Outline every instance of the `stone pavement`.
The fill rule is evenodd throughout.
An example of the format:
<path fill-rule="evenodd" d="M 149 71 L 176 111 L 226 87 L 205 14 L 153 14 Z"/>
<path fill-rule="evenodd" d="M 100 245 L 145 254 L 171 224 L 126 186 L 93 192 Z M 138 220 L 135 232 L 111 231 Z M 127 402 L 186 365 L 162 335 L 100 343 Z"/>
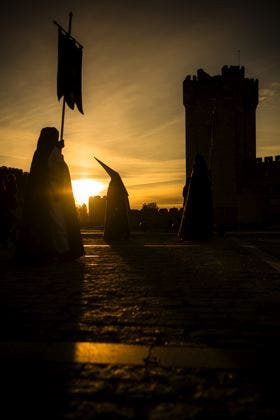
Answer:
<path fill-rule="evenodd" d="M 98 231 L 83 231 L 86 256 L 75 262 L 17 267 L 8 260 L 10 250 L 1 250 L 1 332 L 0 353 L 2 362 L 1 382 L 3 387 L 1 407 L 8 410 L 3 419 L 17 418 L 24 413 L 30 418 L 65 419 L 174 419 L 273 419 L 280 419 L 279 387 L 280 283 L 280 234 L 230 235 L 203 243 L 181 242 L 172 234 L 134 234 L 129 241 L 106 243 Z"/>

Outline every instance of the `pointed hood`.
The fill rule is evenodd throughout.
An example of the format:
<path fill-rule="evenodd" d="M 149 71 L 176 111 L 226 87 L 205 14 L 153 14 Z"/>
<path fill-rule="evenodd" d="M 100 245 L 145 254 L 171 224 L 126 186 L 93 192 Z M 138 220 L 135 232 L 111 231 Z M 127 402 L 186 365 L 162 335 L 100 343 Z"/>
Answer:
<path fill-rule="evenodd" d="M 119 177 L 119 174 L 104 163 L 95 157 L 95 158 L 98 162 L 105 170 L 111 178 L 118 177 Z"/>
<path fill-rule="evenodd" d="M 97 161 L 105 170 L 111 178 L 111 180 L 114 180 L 114 182 L 118 182 L 118 183 L 122 188 L 125 193 L 126 194 L 128 195 L 127 191 L 120 176 L 118 172 L 115 171 L 111 168 L 98 159 L 99 158 L 94 157 Z"/>

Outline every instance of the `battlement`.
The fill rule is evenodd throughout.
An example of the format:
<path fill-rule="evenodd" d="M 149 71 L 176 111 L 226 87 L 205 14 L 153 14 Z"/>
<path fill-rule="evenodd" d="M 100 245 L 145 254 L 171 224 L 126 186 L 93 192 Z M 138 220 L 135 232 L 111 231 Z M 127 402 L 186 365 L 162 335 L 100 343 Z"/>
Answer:
<path fill-rule="evenodd" d="M 187 75 L 183 83 L 183 96 L 184 104 L 186 107 L 195 103 L 198 97 L 200 103 L 212 101 L 214 98 L 222 101 L 227 100 L 231 100 L 238 102 L 242 101 L 247 104 L 250 104 L 256 107 L 258 103 L 258 81 L 259 80 L 245 77 L 245 67 L 224 65 L 221 70 L 221 74 L 219 75 L 211 76 L 202 69 L 198 69 L 196 75 Z"/>
<path fill-rule="evenodd" d="M 193 82 L 210 81 L 221 81 L 224 79 L 230 79 L 228 78 L 237 79 L 244 79 L 247 81 L 255 82 L 258 80 L 256 79 L 250 78 L 245 78 L 245 67 L 243 66 L 232 66 L 224 65 L 221 70 L 221 75 L 218 75 L 212 76 L 207 73 L 202 69 L 198 69 L 196 75 L 187 75 L 185 79 L 185 82 Z"/>
<path fill-rule="evenodd" d="M 261 165 L 269 165 L 274 164 L 280 165 L 280 155 L 278 155 L 274 156 L 258 157 L 256 159 L 256 163 L 258 166 Z"/>
<path fill-rule="evenodd" d="M 224 77 L 236 77 L 244 79 L 245 77 L 245 68 L 243 65 L 242 67 L 238 66 L 232 66 L 224 65 L 221 70 L 223 78 Z"/>

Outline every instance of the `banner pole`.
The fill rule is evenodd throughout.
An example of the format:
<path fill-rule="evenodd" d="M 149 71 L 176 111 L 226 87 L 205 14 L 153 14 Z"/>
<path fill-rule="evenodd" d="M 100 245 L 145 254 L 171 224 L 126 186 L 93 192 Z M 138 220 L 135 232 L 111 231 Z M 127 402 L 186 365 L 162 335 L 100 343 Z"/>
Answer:
<path fill-rule="evenodd" d="M 62 114 L 61 121 L 60 139 L 60 141 L 63 141 L 64 126 L 65 114 L 65 96 L 63 96 Z M 71 35 L 72 21 L 73 13 L 71 12 L 70 11 L 69 15 L 68 32 L 69 37 Z"/>

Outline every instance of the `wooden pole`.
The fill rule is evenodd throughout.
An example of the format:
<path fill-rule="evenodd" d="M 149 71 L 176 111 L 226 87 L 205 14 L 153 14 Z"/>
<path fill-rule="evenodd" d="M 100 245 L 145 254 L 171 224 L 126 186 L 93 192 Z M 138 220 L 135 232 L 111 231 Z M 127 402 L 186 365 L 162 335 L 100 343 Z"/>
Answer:
<path fill-rule="evenodd" d="M 63 141 L 64 126 L 65 114 L 65 95 L 63 98 L 62 112 L 61 123 L 60 137 L 60 141 Z M 69 37 L 71 35 L 72 21 L 73 13 L 71 12 L 70 11 L 69 15 L 68 32 Z M 64 147 L 64 142 L 63 145 Z"/>

